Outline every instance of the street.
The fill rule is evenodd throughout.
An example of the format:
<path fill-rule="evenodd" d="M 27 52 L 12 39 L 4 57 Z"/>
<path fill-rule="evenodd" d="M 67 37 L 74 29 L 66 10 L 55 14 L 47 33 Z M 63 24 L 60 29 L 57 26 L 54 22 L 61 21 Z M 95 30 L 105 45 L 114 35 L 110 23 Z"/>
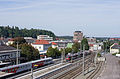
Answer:
<path fill-rule="evenodd" d="M 105 55 L 106 59 L 106 63 L 105 67 L 100 75 L 97 79 L 120 79 L 120 65 L 118 61 L 120 61 L 120 58 L 118 58 L 110 54 L 107 54 Z"/>

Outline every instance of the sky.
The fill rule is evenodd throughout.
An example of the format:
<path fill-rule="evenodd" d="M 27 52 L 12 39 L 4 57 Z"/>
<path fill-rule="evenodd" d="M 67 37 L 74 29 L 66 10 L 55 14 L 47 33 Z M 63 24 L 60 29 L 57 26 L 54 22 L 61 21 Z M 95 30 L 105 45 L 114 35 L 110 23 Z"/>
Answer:
<path fill-rule="evenodd" d="M 73 36 L 73 32 L 76 31 L 83 31 L 83 32 L 85 36 L 94 37 L 94 36 L 101 37 L 120 37 L 120 0 L 0 0 L 0 25 L 4 25 L 17 26 L 21 28 L 29 28 L 44 29 L 49 30 L 55 33 L 55 35 L 61 36 L 70 35 L 68 36 Z"/>

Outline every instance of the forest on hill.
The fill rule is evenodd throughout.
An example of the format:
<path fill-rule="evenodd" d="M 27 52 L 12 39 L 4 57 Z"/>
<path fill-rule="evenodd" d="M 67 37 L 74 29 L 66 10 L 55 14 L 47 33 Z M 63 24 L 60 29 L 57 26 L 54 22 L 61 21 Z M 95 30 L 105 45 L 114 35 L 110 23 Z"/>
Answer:
<path fill-rule="evenodd" d="M 8 38 L 21 37 L 31 37 L 36 38 L 38 34 L 39 35 L 48 35 L 54 38 L 56 37 L 54 33 L 50 31 L 46 30 L 36 29 L 30 28 L 32 29 L 23 28 L 25 29 L 20 29 L 19 27 L 13 26 L 12 27 L 8 26 L 0 26 L 0 36 L 3 37 L 8 37 L 6 38 L 10 37 Z"/>

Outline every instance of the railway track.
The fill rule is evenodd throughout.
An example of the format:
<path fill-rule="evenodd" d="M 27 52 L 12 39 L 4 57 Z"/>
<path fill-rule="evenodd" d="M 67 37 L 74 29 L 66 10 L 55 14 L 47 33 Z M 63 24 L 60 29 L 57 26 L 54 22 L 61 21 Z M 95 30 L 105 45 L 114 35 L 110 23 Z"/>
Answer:
<path fill-rule="evenodd" d="M 103 63 L 104 62 L 99 62 L 99 63 L 96 69 L 92 74 L 91 72 L 91 76 L 90 74 L 86 79 L 93 79 L 95 76 L 99 71 L 100 70 Z"/>
<path fill-rule="evenodd" d="M 81 74 L 82 72 L 82 64 L 79 65 L 79 66 L 69 71 L 68 72 L 61 75 L 54 79 L 74 79 L 75 78 L 77 74 Z M 89 67 L 87 66 L 90 64 L 86 63 L 85 68 L 86 71 Z M 89 60 L 89 58 L 85 60 L 88 60 L 86 62 L 90 61 Z"/>

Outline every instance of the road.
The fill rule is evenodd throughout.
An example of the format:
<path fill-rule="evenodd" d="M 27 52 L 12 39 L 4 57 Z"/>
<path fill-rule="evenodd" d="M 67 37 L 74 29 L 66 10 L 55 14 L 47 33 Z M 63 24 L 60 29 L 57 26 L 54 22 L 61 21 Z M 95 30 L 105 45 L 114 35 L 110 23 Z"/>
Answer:
<path fill-rule="evenodd" d="M 106 63 L 105 67 L 103 71 L 97 79 L 120 79 L 120 65 L 118 61 L 120 61 L 120 58 L 118 58 L 110 54 L 107 54 L 105 55 L 106 59 Z"/>

